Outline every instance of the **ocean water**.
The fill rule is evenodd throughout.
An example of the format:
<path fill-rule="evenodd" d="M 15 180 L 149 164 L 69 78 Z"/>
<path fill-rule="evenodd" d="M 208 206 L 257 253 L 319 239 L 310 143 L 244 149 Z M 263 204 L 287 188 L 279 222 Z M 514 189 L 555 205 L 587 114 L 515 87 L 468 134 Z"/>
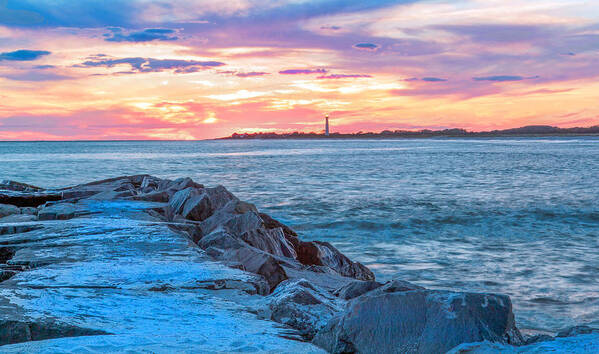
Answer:
<path fill-rule="evenodd" d="M 170 178 L 188 176 L 206 185 L 222 184 L 242 199 L 255 203 L 258 208 L 287 223 L 300 233 L 302 238 L 329 241 L 350 257 L 369 266 L 381 281 L 397 277 L 426 287 L 504 293 L 512 296 L 517 322 L 521 328 L 552 331 L 574 324 L 599 325 L 599 138 L 570 138 L 435 139 L 419 140 L 356 140 L 145 142 L 0 142 L 0 179 L 11 179 L 46 187 L 61 187 L 119 175 L 144 173 Z"/>

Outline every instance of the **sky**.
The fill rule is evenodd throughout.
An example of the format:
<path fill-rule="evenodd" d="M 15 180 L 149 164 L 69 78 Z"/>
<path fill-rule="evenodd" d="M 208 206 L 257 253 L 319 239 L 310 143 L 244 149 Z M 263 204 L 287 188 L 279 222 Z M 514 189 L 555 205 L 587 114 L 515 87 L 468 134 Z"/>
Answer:
<path fill-rule="evenodd" d="M 333 132 L 461 128 L 476 131 L 545 124 L 563 127 L 599 125 L 599 2 L 570 0 L 474 0 L 433 1 L 415 0 L 268 0 L 154 0 L 0 0 L 0 140 L 206 139 L 246 132 L 323 131 L 324 114 L 329 114 Z"/>

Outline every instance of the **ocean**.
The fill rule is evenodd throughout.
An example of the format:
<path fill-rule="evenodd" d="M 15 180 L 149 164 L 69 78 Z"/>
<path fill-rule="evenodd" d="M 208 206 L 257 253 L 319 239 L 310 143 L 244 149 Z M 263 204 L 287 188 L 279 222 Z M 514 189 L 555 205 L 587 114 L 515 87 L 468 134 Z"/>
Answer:
<path fill-rule="evenodd" d="M 235 194 L 297 230 L 303 239 L 329 241 L 352 259 L 363 263 L 372 269 L 380 280 L 398 278 L 431 288 L 505 293 L 511 296 L 519 328 L 551 331 L 578 324 L 599 325 L 599 137 L 560 138 L 431 139 L 375 140 L 266 140 L 91 142 L 0 142 L 0 179 L 11 179 L 48 188 L 62 187 L 115 176 L 146 173 L 165 178 L 189 177 L 208 186 L 222 184 Z"/>

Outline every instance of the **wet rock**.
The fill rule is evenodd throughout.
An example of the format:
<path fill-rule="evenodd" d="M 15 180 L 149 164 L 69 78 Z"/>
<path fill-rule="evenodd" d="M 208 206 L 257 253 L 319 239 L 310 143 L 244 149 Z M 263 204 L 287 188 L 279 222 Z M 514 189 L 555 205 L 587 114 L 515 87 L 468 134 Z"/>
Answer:
<path fill-rule="evenodd" d="M 212 247 L 222 250 L 222 251 L 227 250 L 235 249 L 243 247 L 242 243 L 227 231 L 222 229 L 219 229 L 201 238 L 197 245 L 201 248 L 205 250 Z"/>
<path fill-rule="evenodd" d="M 554 337 L 551 336 L 546 334 L 537 334 L 535 335 L 529 336 L 524 338 L 524 342 L 523 345 L 529 345 L 531 344 L 554 340 Z"/>
<path fill-rule="evenodd" d="M 304 279 L 297 279 L 283 281 L 272 294 L 267 297 L 268 311 L 263 315 L 276 322 L 284 324 L 299 331 L 301 335 L 310 340 L 326 323 L 335 314 L 341 310 L 342 304 L 335 299 L 325 290 L 318 287 Z"/>
<path fill-rule="evenodd" d="M 584 325 L 578 325 L 580 326 L 575 326 L 568 328 L 562 330 L 557 333 L 556 337 L 560 338 L 563 337 L 570 337 L 584 334 L 599 333 L 599 328 L 595 328 Z"/>
<path fill-rule="evenodd" d="M 289 260 L 275 256 L 255 248 L 244 244 L 242 247 L 234 249 L 229 249 L 224 252 L 220 258 L 226 261 L 242 264 L 245 270 L 263 276 L 267 282 L 271 291 L 275 289 L 279 283 L 289 278 L 288 277 L 283 265 L 294 267 L 294 265 L 290 259 Z"/>
<path fill-rule="evenodd" d="M 239 290 L 251 295 L 266 295 L 269 293 L 270 289 L 269 285 L 261 278 L 258 278 L 254 280 L 248 280 L 244 281 L 233 279 L 221 279 L 210 281 L 199 282 L 198 285 L 201 288 L 212 290 L 222 290 L 226 289 L 233 290 Z"/>
<path fill-rule="evenodd" d="M 43 190 L 42 188 L 27 184 L 14 181 L 10 180 L 4 180 L 0 182 L 0 190 L 20 191 L 21 192 L 38 192 Z"/>
<path fill-rule="evenodd" d="M 424 290 L 425 288 L 409 282 L 397 279 L 392 280 L 387 282 L 380 287 L 374 290 L 368 294 L 376 295 L 386 293 L 402 292 L 406 291 L 417 290 Z"/>
<path fill-rule="evenodd" d="M 37 220 L 37 218 L 35 215 L 27 214 L 16 214 L 12 215 L 0 218 L 0 223 L 16 223 L 29 222 Z"/>
<path fill-rule="evenodd" d="M 314 338 L 313 343 L 332 353 L 354 352 L 367 353 L 440 353 L 445 352 L 462 343 L 487 341 L 518 345 L 523 343 L 522 337 L 516 327 L 510 298 L 502 295 L 483 294 L 428 290 L 413 290 L 372 295 L 366 294 L 351 301 L 345 312 L 332 318 L 327 324 Z"/>
<path fill-rule="evenodd" d="M 38 211 L 37 208 L 31 207 L 21 207 L 20 210 L 21 214 L 32 215 L 36 215 Z"/>
<path fill-rule="evenodd" d="M 6 264 L 9 260 L 13 258 L 16 252 L 15 248 L 13 247 L 0 247 L 0 263 L 2 264 Z"/>
<path fill-rule="evenodd" d="M 374 274 L 365 266 L 357 262 L 353 262 L 347 257 L 340 252 L 328 242 L 312 241 L 311 245 L 315 247 L 306 248 L 306 243 L 304 243 L 303 259 L 309 258 L 318 260 L 318 262 L 312 264 L 327 266 L 339 273 L 340 275 L 360 280 L 366 280 L 368 281 L 375 280 Z M 313 253 L 308 256 L 305 254 L 311 252 Z M 300 260 L 304 264 L 310 264 L 308 263 L 304 263 Z"/>
<path fill-rule="evenodd" d="M 204 188 L 204 186 L 195 182 L 190 178 L 188 177 L 184 177 L 186 178 L 180 178 L 173 181 L 170 181 L 166 183 L 168 185 L 167 189 L 173 191 L 179 191 L 187 188 L 202 189 Z M 159 184 L 159 189 L 164 189 L 163 184 Z"/>
<path fill-rule="evenodd" d="M 43 226 L 39 225 L 35 225 L 29 224 L 21 225 L 15 224 L 17 225 L 0 225 L 0 235 L 9 235 L 13 234 L 24 233 L 36 230 L 43 228 Z"/>
<path fill-rule="evenodd" d="M 71 203 L 59 203 L 47 206 L 38 211 L 38 216 L 39 220 L 67 220 L 75 217 L 76 209 L 75 205 Z"/>
<path fill-rule="evenodd" d="M 10 320 L 0 320 L 0 345 L 12 344 L 30 341 L 36 341 L 57 338 L 82 336 L 103 335 L 111 334 L 103 331 L 79 327 L 71 325 L 52 322 L 29 322 Z"/>
<path fill-rule="evenodd" d="M 377 288 L 381 287 L 384 284 L 374 281 L 354 281 L 350 283 L 335 290 L 333 294 L 338 297 L 345 300 L 349 300 L 357 297 Z"/>
<path fill-rule="evenodd" d="M 211 205 L 214 210 L 223 208 L 225 205 L 231 201 L 236 200 L 238 201 L 238 199 L 224 187 L 221 185 L 213 188 L 206 188 L 206 192 L 210 200 Z"/>
<path fill-rule="evenodd" d="M 241 239 L 250 245 L 254 247 L 274 255 L 279 256 L 287 257 L 295 259 L 296 255 L 294 248 L 287 240 L 281 228 L 271 229 L 259 228 L 245 232 L 241 235 Z"/>
<path fill-rule="evenodd" d="M 153 192 L 150 192 L 142 194 L 132 196 L 126 199 L 145 201 L 154 202 L 165 203 L 169 201 L 169 195 L 167 192 L 161 191 L 157 191 Z"/>
<path fill-rule="evenodd" d="M 7 270 L 4 269 L 0 270 L 0 283 L 5 281 L 11 278 L 15 275 L 17 274 L 17 272 L 13 270 Z"/>
<path fill-rule="evenodd" d="M 20 209 L 16 206 L 7 204 L 0 204 L 0 218 L 15 214 L 19 214 L 20 213 Z"/>
<path fill-rule="evenodd" d="M 282 228 L 285 234 L 290 236 L 297 237 L 297 233 L 291 229 L 291 228 L 276 220 L 267 214 L 263 213 L 258 214 L 262 219 L 264 223 L 265 227 L 269 229 Z"/>
<path fill-rule="evenodd" d="M 31 193 L 27 192 L 7 191 L 0 191 L 0 204 L 8 204 L 13 205 L 19 207 L 36 207 L 50 201 L 58 201 L 62 199 L 62 193 Z"/>

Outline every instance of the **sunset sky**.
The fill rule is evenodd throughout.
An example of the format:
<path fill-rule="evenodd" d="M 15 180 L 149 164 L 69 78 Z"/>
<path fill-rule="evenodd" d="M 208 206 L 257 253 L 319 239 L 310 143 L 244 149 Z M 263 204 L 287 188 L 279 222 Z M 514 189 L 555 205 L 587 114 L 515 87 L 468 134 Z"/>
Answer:
<path fill-rule="evenodd" d="M 200 139 L 226 136 L 236 132 L 275 131 L 322 131 L 324 113 L 331 115 L 332 131 L 347 132 L 404 129 L 438 129 L 458 127 L 473 130 L 491 130 L 535 124 L 549 124 L 563 127 L 599 125 L 599 2 L 568 0 L 456 0 L 452 1 L 256 0 L 89 0 L 0 0 L 0 140 L 152 139 Z"/>

